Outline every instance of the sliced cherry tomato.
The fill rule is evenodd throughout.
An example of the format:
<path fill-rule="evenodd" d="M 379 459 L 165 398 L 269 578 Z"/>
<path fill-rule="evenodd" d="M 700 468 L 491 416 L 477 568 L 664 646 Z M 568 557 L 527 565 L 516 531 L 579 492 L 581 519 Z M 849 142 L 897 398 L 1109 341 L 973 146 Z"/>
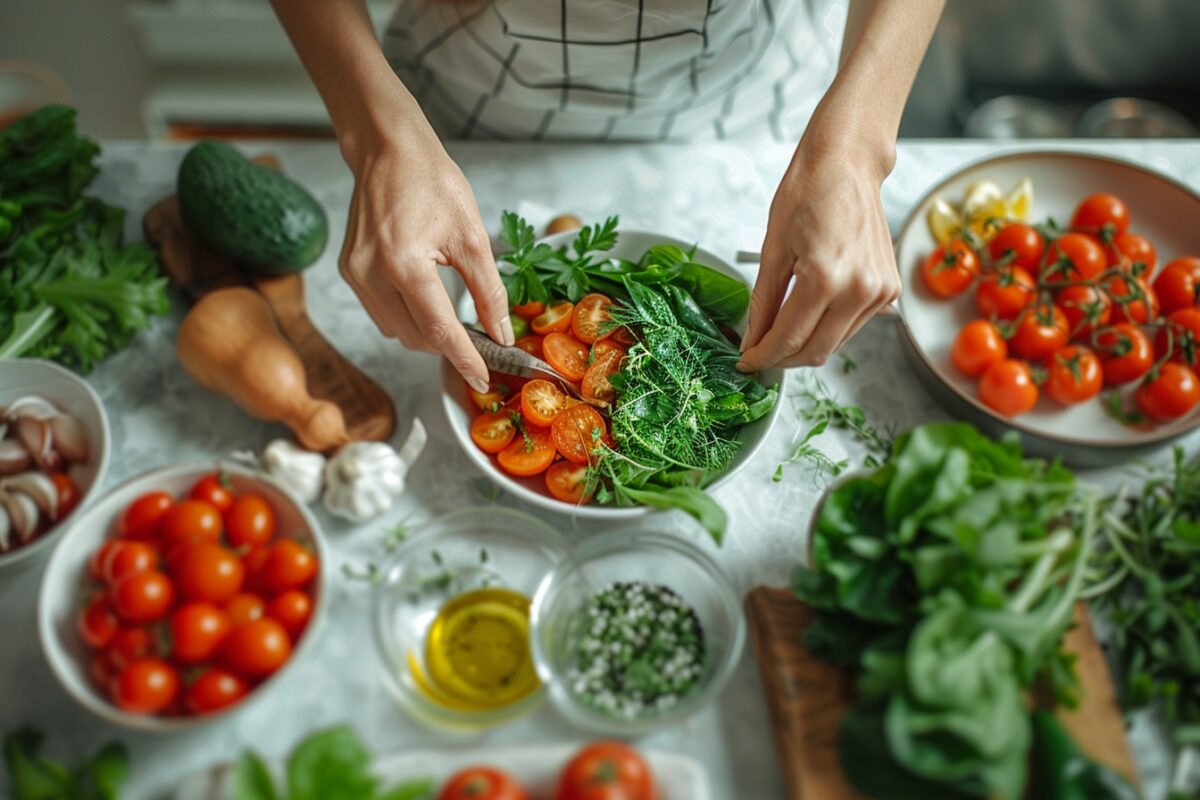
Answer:
<path fill-rule="evenodd" d="M 602 356 L 610 353 L 614 353 L 622 357 L 627 353 L 626 347 L 615 341 L 615 336 L 610 336 L 595 342 L 592 347 L 592 357 L 593 363 Z"/>
<path fill-rule="evenodd" d="M 77 623 L 77 629 L 81 637 L 90 647 L 100 649 L 107 647 L 120 630 L 119 621 L 108 597 L 104 595 L 98 595 L 80 612 Z"/>
<path fill-rule="evenodd" d="M 218 509 L 222 513 L 227 511 L 233 505 L 235 497 L 232 484 L 228 476 L 220 472 L 214 472 L 203 477 L 193 486 L 189 493 L 190 498 L 207 502 Z"/>
<path fill-rule="evenodd" d="M 149 493 L 136 499 L 123 512 L 118 525 L 118 534 L 123 537 L 138 538 L 152 538 L 158 534 L 159 525 L 164 515 L 172 506 L 174 501 L 170 495 L 165 492 L 158 491 Z"/>
<path fill-rule="evenodd" d="M 249 692 L 249 686 L 244 680 L 233 673 L 217 667 L 211 667 L 204 670 L 186 689 L 185 707 L 194 714 L 206 714 L 225 708 L 241 700 Z"/>
<path fill-rule="evenodd" d="M 261 618 L 265 615 L 265 604 L 263 599 L 256 594 L 248 592 L 241 592 L 225 603 L 223 609 L 234 625 L 235 625 Z"/>
<path fill-rule="evenodd" d="M 604 420 L 596 410 L 588 405 L 580 404 L 567 409 L 555 419 L 551 429 L 555 448 L 568 460 L 577 464 L 586 464 L 590 459 L 591 454 L 607 431 Z"/>
<path fill-rule="evenodd" d="M 1086 198 L 1078 205 L 1071 219 L 1071 227 L 1084 232 L 1102 236 L 1108 240 L 1127 230 L 1130 220 L 1128 208 L 1121 199 L 1110 193 L 1097 193 Z"/>
<path fill-rule="evenodd" d="M 513 421 L 511 411 L 506 408 L 493 412 L 483 412 L 474 419 L 470 427 L 470 434 L 473 442 L 483 451 L 490 454 L 494 454 L 499 452 L 509 445 L 516 433 L 516 426 Z"/>
<path fill-rule="evenodd" d="M 1005 320 L 1013 319 L 1035 299 L 1035 283 L 1030 273 L 1020 266 L 1012 266 L 985 273 L 977 285 L 975 297 L 976 307 L 984 317 Z"/>
<path fill-rule="evenodd" d="M 208 602 L 191 602 L 178 607 L 171 615 L 169 622 L 171 640 L 172 658 L 179 664 L 198 664 L 209 660 L 233 626 L 227 614 L 215 605 Z"/>
<path fill-rule="evenodd" d="M 175 698 L 180 686 L 180 679 L 176 670 L 166 662 L 155 658 L 136 660 L 121 670 L 112 681 L 111 696 L 114 703 L 122 710 L 130 713 L 151 714 L 164 710 Z"/>
<path fill-rule="evenodd" d="M 620 370 L 623 353 L 617 350 L 605 350 L 602 354 L 598 354 L 586 372 L 581 385 L 580 393 L 587 401 L 606 408 L 611 405 L 615 398 L 615 391 L 610 381 L 611 376 Z"/>
<path fill-rule="evenodd" d="M 282 592 L 272 599 L 267 607 L 267 615 L 274 619 L 284 626 L 292 640 L 295 641 L 304 630 L 311 616 L 313 608 L 311 595 L 301 590 L 293 589 Z"/>
<path fill-rule="evenodd" d="M 1044 385 L 1045 392 L 1056 402 L 1064 406 L 1076 404 L 1093 398 L 1100 392 L 1103 382 L 1103 372 L 1099 360 L 1094 353 L 1085 347 L 1067 346 L 1057 351 L 1048 361 L 1047 379 Z"/>
<path fill-rule="evenodd" d="M 539 335 L 527 335 L 519 339 L 515 342 L 515 346 L 531 354 L 540 359 L 544 359 L 543 350 L 544 337 Z"/>
<path fill-rule="evenodd" d="M 220 538 L 223 528 L 221 513 L 216 507 L 207 502 L 188 498 L 181 501 L 168 509 L 161 519 L 160 534 L 163 540 L 170 545 L 199 541 L 215 542 Z"/>
<path fill-rule="evenodd" d="M 1163 313 L 1168 314 L 1179 309 L 1196 306 L 1200 300 L 1200 257 L 1188 256 L 1175 259 L 1166 265 L 1153 282 L 1153 287 L 1161 304 Z"/>
<path fill-rule="evenodd" d="M 1170 349 L 1170 359 L 1194 367 L 1200 362 L 1200 308 L 1189 307 L 1180 309 L 1169 314 L 1166 319 L 1167 324 L 1158 331 L 1155 342 L 1156 357 L 1164 358 Z"/>
<path fill-rule="evenodd" d="M 1109 249 L 1109 260 L 1111 266 L 1120 266 L 1128 270 L 1136 276 L 1140 276 L 1148 279 L 1153 272 L 1157 265 L 1157 253 L 1152 243 L 1145 237 L 1135 233 L 1126 232 L 1120 234 L 1115 237 Z"/>
<path fill-rule="evenodd" d="M 546 307 L 544 302 L 535 300 L 524 304 L 518 305 L 512 307 L 512 314 L 524 320 L 529 321 L 542 314 Z"/>
<path fill-rule="evenodd" d="M 477 766 L 464 769 L 453 775 L 440 791 L 437 800 L 528 800 L 529 796 L 525 790 L 513 776 L 496 768 L 484 766 Z"/>
<path fill-rule="evenodd" d="M 636 343 L 636 338 L 631 330 L 628 327 L 622 326 L 615 329 L 609 338 L 613 341 L 627 348 Z"/>
<path fill-rule="evenodd" d="M 1153 351 L 1150 341 L 1142 330 L 1135 326 L 1127 323 L 1120 323 L 1100 331 L 1093 337 L 1102 366 L 1106 385 L 1119 385 L 1141 378 L 1149 371 L 1153 363 Z"/>
<path fill-rule="evenodd" d="M 234 626 L 224 639 L 219 650 L 221 664 L 241 676 L 248 678 L 261 678 L 274 672 L 286 662 L 291 652 L 291 642 L 285 629 L 279 622 L 268 617 Z"/>
<path fill-rule="evenodd" d="M 1069 336 L 1069 330 L 1067 318 L 1061 309 L 1051 304 L 1044 303 L 1027 308 L 1018 318 L 1014 333 L 1008 343 L 1013 353 L 1021 358 L 1033 361 L 1043 360 L 1067 343 Z"/>
<path fill-rule="evenodd" d="M 229 549 L 211 542 L 197 542 L 187 546 L 173 566 L 173 570 L 179 592 L 183 598 L 196 601 L 204 601 L 215 604 L 223 604 L 240 592 L 245 576 L 245 568 L 239 557 Z"/>
<path fill-rule="evenodd" d="M 113 669 L 120 670 L 132 662 L 157 655 L 158 646 L 157 641 L 148 629 L 141 627 L 132 627 L 119 630 L 107 647 L 105 653 Z"/>
<path fill-rule="evenodd" d="M 110 589 L 109 596 L 113 607 L 122 621 L 134 623 L 147 623 L 162 618 L 168 611 L 174 599 L 175 589 L 168 577 L 157 570 L 147 570 L 131 574 L 114 584 Z"/>
<path fill-rule="evenodd" d="M 951 358 L 954 365 L 960 372 L 969 377 L 978 377 L 991 365 L 1007 358 L 1007 344 L 995 324 L 987 320 L 975 320 L 966 324 L 958 333 L 951 348 Z"/>
<path fill-rule="evenodd" d="M 979 257 L 963 240 L 954 240 L 947 245 L 937 247 L 927 258 L 922 266 L 922 276 L 925 284 L 932 293 L 941 298 L 948 298 L 959 294 L 968 288 L 979 272 Z"/>
<path fill-rule="evenodd" d="M 1174 420 L 1190 412 L 1200 401 L 1200 380 L 1191 368 L 1175 362 L 1168 362 L 1156 368 L 1139 387 L 1135 395 L 1138 406 L 1148 417 L 1161 422 Z"/>
<path fill-rule="evenodd" d="M 505 404 L 512 394 L 512 388 L 505 382 L 494 379 L 488 384 L 488 391 L 483 393 L 477 392 L 467 383 L 467 393 L 474 406 L 481 411 L 494 411 Z"/>
<path fill-rule="evenodd" d="M 50 474 L 49 476 L 55 488 L 57 499 L 57 503 L 55 521 L 62 519 L 78 506 L 81 498 L 81 494 L 75 482 L 64 472 L 58 471 Z"/>
<path fill-rule="evenodd" d="M 568 406 L 567 396 L 549 380 L 535 379 L 526 384 L 521 391 L 521 411 L 524 419 L 533 424 L 544 427 L 550 425 L 555 417 Z"/>
<path fill-rule="evenodd" d="M 99 577 L 110 586 L 131 574 L 157 568 L 158 554 L 154 547 L 144 541 L 115 539 L 108 542 L 100 552 Z"/>
<path fill-rule="evenodd" d="M 572 382 L 580 382 L 586 374 L 589 350 L 588 346 L 568 334 L 558 333 L 551 333 L 544 338 L 543 349 L 545 360 L 560 374 Z"/>
<path fill-rule="evenodd" d="M 292 589 L 298 589 L 304 587 L 316 576 L 318 569 L 317 559 L 312 552 L 292 539 L 281 539 L 270 546 L 267 558 L 262 568 L 262 579 L 265 586 L 271 593 L 277 593 Z"/>
<path fill-rule="evenodd" d="M 1094 237 L 1080 233 L 1067 233 L 1056 239 L 1050 247 L 1046 263 L 1042 269 L 1041 279 L 1049 283 L 1090 280 L 1100 275 L 1107 268 L 1107 256 L 1102 246 Z"/>
<path fill-rule="evenodd" d="M 592 293 L 584 296 L 576 305 L 572 317 L 571 329 L 576 338 L 586 343 L 593 343 L 602 336 L 611 333 L 611 316 L 609 309 L 613 304 L 612 300 L 602 294 Z"/>
<path fill-rule="evenodd" d="M 1000 229 L 989 243 L 989 253 L 994 263 L 1002 266 L 1009 265 L 1026 270 L 1037 270 L 1044 252 L 1045 244 L 1043 237 L 1035 228 L 1023 223 L 1011 223 Z"/>
<path fill-rule="evenodd" d="M 1003 416 L 1011 417 L 1027 412 L 1035 406 L 1038 398 L 1038 390 L 1028 365 L 1024 362 L 1012 359 L 1006 359 L 990 366 L 982 375 L 979 386 L 980 399 L 987 406 Z"/>
<path fill-rule="evenodd" d="M 526 424 L 522 433 L 518 434 L 508 447 L 499 453 L 497 459 L 502 469 L 514 476 L 525 477 L 539 474 L 545 471 L 554 460 L 557 454 L 549 429 Z"/>
<path fill-rule="evenodd" d="M 588 490 L 588 466 L 584 464 L 577 464 L 563 459 L 552 464 L 545 474 L 545 482 L 548 490 L 553 497 L 564 502 L 577 505 L 581 505 L 587 503 L 591 496 L 592 492 Z"/>
<path fill-rule="evenodd" d="M 569 330 L 574 306 L 571 302 L 564 301 L 548 307 L 531 321 L 531 327 L 536 334 L 544 335 L 557 332 L 561 333 Z"/>
<path fill-rule="evenodd" d="M 237 498 L 225 514 L 224 521 L 229 542 L 235 547 L 247 546 L 252 547 L 264 545 L 273 538 L 276 528 L 276 519 L 274 510 L 270 502 L 263 495 L 253 492 L 246 492 Z"/>
<path fill-rule="evenodd" d="M 1112 322 L 1130 322 L 1136 324 L 1143 324 L 1159 315 L 1158 296 L 1143 278 L 1138 278 L 1130 280 L 1123 277 L 1114 277 L 1107 281 L 1104 287 L 1113 303 Z"/>
<path fill-rule="evenodd" d="M 1112 314 L 1112 302 L 1107 293 L 1092 285 L 1074 284 L 1060 289 L 1056 296 L 1056 304 L 1063 312 L 1067 320 L 1070 337 L 1089 342 L 1092 331 L 1108 324 Z"/>

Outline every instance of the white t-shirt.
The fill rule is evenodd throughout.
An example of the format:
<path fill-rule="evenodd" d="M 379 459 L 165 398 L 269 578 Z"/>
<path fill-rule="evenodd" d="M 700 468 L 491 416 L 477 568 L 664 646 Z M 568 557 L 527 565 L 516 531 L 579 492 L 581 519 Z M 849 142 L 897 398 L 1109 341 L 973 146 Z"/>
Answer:
<path fill-rule="evenodd" d="M 835 70 L 846 10 L 843 0 L 461 0 L 408 0 L 399 7 L 383 38 L 384 53 L 441 135 L 451 138 L 619 140 L 715 139 L 767 136 L 782 141 L 796 141 Z"/>

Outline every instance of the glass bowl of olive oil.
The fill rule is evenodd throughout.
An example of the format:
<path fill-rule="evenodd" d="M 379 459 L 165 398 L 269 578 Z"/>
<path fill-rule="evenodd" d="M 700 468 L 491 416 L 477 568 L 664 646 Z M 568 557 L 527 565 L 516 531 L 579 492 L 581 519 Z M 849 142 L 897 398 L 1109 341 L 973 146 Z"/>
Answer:
<path fill-rule="evenodd" d="M 373 621 L 378 661 L 386 686 L 401 706 L 415 719 L 439 728 L 473 733 L 513 719 L 534 710 L 545 698 L 533 661 L 530 643 L 530 605 L 539 582 L 567 552 L 564 540 L 554 529 L 528 514 L 497 507 L 462 509 L 431 521 L 394 551 L 380 571 L 373 598 Z"/>

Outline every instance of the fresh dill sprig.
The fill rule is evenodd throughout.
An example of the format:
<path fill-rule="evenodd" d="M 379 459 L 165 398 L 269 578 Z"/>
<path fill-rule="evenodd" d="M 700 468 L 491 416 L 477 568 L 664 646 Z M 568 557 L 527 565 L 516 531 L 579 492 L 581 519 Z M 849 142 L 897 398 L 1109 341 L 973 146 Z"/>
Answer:
<path fill-rule="evenodd" d="M 870 422 L 862 408 L 858 405 L 842 403 L 816 374 L 810 371 L 802 377 L 799 390 L 795 395 L 797 413 L 801 420 L 810 423 L 798 441 L 790 457 L 779 463 L 772 479 L 777 482 L 783 480 L 783 467 L 796 463 L 806 463 L 815 480 L 823 476 L 835 477 L 850 465 L 847 460 L 836 461 L 818 448 L 812 440 L 829 429 L 849 431 L 855 440 L 867 449 L 863 464 L 869 467 L 878 466 L 890 451 L 893 437 L 890 432 L 882 431 Z"/>

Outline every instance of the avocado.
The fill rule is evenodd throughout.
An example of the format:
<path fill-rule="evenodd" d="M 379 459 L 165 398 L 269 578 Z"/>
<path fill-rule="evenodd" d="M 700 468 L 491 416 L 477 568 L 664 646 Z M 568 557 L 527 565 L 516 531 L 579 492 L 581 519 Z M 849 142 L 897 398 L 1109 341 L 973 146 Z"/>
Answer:
<path fill-rule="evenodd" d="M 212 247 L 258 272 L 277 275 L 299 271 L 313 264 L 324 250 L 328 237 L 328 221 L 323 208 L 305 189 L 276 170 L 252 162 L 228 145 L 213 141 L 202 141 L 191 148 L 180 165 L 177 181 L 177 193 L 183 218 L 187 225 Z"/>

